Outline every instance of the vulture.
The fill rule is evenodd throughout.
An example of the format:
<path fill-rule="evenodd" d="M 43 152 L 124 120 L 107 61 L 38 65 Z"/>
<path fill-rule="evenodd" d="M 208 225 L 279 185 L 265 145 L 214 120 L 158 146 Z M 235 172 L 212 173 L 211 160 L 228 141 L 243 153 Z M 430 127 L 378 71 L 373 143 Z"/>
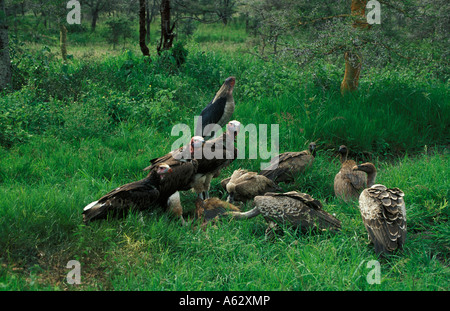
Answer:
<path fill-rule="evenodd" d="M 82 212 L 84 224 L 99 219 L 105 219 L 109 216 L 121 218 L 127 215 L 130 209 L 134 209 L 140 211 L 150 208 L 152 205 L 156 205 L 160 196 L 160 186 L 167 176 L 173 172 L 170 166 L 165 163 L 161 163 L 154 168 L 144 179 L 123 185 L 111 191 L 97 200 L 87 205 Z"/>
<path fill-rule="evenodd" d="M 165 155 L 151 160 L 151 165 L 143 170 L 153 170 L 161 163 L 165 163 L 169 165 L 172 170 L 172 173 L 164 179 L 164 182 L 160 183 L 160 195 L 157 203 L 165 208 L 171 208 L 170 203 L 175 204 L 177 198 L 176 194 L 170 202 L 168 199 L 178 191 L 185 191 L 189 190 L 193 187 L 198 168 L 198 162 L 194 158 L 194 154 L 200 149 L 204 143 L 204 139 L 201 137 L 195 136 L 191 138 L 189 146 L 184 146 Z M 176 208 L 171 210 L 176 210 L 183 224 L 185 224 L 182 214 L 181 202 Z M 179 193 L 178 195 L 178 203 L 179 201 Z"/>
<path fill-rule="evenodd" d="M 240 130 L 241 122 L 234 120 L 228 123 L 226 132 L 221 136 L 207 141 L 203 144 L 202 153 L 200 156 L 194 153 L 194 157 L 198 164 L 198 168 L 197 173 L 194 178 L 194 182 L 193 189 L 201 199 L 209 198 L 210 183 L 212 179 L 219 176 L 221 169 L 227 166 L 237 158 L 237 149 L 234 145 L 235 140 L 237 135 Z"/>
<path fill-rule="evenodd" d="M 272 159 L 268 167 L 260 172 L 259 174 L 264 176 L 276 182 L 291 182 L 294 180 L 295 176 L 304 171 L 307 167 L 311 166 L 314 160 L 316 153 L 316 145 L 313 141 L 309 145 L 309 149 L 299 152 L 286 152 L 279 155 Z"/>
<path fill-rule="evenodd" d="M 215 221 L 221 215 L 229 211 L 240 212 L 240 209 L 234 205 L 228 202 L 223 201 L 215 197 L 203 200 L 198 197 L 195 203 L 196 207 L 195 214 L 198 219 L 203 219 L 203 225 L 211 221 Z"/>
<path fill-rule="evenodd" d="M 264 176 L 259 174 L 255 172 L 248 172 L 247 170 L 239 169 L 234 171 L 230 178 L 222 180 L 221 185 L 225 188 L 229 195 L 227 201 L 231 203 L 235 201 L 246 202 L 253 199 L 256 195 L 257 196 L 263 195 L 268 192 L 282 191 L 282 189 L 273 181 Z"/>
<path fill-rule="evenodd" d="M 212 100 L 202 111 L 196 127 L 195 135 L 202 136 L 207 139 L 213 137 L 211 130 L 211 128 L 215 123 L 221 128 L 230 120 L 235 108 L 235 104 L 233 96 L 233 91 L 235 83 L 235 77 L 228 77 L 223 84 Z"/>
<path fill-rule="evenodd" d="M 334 231 L 340 230 L 341 226 L 341 222 L 333 216 L 323 210 L 321 202 L 313 198 L 307 194 L 294 191 L 283 193 L 267 193 L 263 196 L 256 196 L 254 199 L 254 208 L 246 212 L 228 212 L 224 215 L 231 216 L 235 219 L 247 219 L 262 214 L 268 224 L 265 234 L 267 239 L 273 237 L 273 233 L 282 231 L 281 225 L 289 225 L 295 228 L 299 228 L 302 232 L 306 232 L 312 229 L 323 231 L 329 230 Z"/>
<path fill-rule="evenodd" d="M 340 171 L 335 175 L 334 182 L 334 191 L 336 196 L 342 198 L 345 202 L 358 198 L 362 190 L 366 187 L 367 183 L 367 177 L 365 173 L 357 170 L 353 170 L 353 168 L 356 164 L 355 160 L 347 159 L 348 155 L 348 149 L 345 145 L 341 145 L 339 148 L 341 167 Z"/>
<path fill-rule="evenodd" d="M 364 224 L 369 236 L 369 240 L 374 244 L 375 251 L 378 255 L 389 253 L 402 248 L 405 242 L 407 230 L 406 223 L 406 211 L 404 199 L 404 194 L 399 188 L 389 188 L 380 184 L 373 184 L 375 180 L 376 172 L 375 166 L 371 163 L 366 163 L 353 167 L 352 169 L 368 173 L 368 188 L 364 189 L 359 197 L 359 207 Z"/>

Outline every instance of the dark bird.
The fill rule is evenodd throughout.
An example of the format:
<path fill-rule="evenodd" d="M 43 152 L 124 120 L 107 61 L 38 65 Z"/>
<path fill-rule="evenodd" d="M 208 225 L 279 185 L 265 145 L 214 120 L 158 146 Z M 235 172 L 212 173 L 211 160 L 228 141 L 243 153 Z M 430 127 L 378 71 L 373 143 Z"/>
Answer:
<path fill-rule="evenodd" d="M 312 166 L 316 153 L 316 145 L 313 141 L 309 145 L 309 149 L 299 152 L 287 152 L 280 154 L 272 159 L 268 167 L 260 172 L 259 174 L 264 176 L 278 183 L 281 182 L 290 182 L 294 181 L 295 176 L 301 173 L 308 167 Z"/>
<path fill-rule="evenodd" d="M 254 199 L 254 208 L 246 212 L 227 212 L 225 215 L 231 216 L 236 219 L 248 219 L 256 216 L 262 214 L 268 224 L 266 231 L 266 239 L 271 238 L 274 232 L 282 232 L 282 225 L 289 225 L 295 228 L 299 228 L 303 233 L 313 229 L 323 231 L 327 230 L 336 231 L 341 229 L 341 222 L 333 216 L 323 210 L 321 202 L 313 198 L 307 194 L 294 191 L 283 193 L 267 193 L 263 196 L 256 196 Z"/>
<path fill-rule="evenodd" d="M 354 171 L 353 168 L 356 164 L 355 160 L 347 159 L 348 155 L 348 148 L 342 144 L 339 148 L 341 167 L 340 171 L 335 175 L 334 184 L 334 191 L 336 196 L 341 198 L 346 202 L 350 200 L 357 199 L 362 191 L 367 185 L 367 177 L 365 173 L 360 171 Z"/>
<path fill-rule="evenodd" d="M 171 167 L 172 173 L 163 180 L 165 181 L 160 183 L 160 195 L 157 203 L 165 208 L 169 207 L 168 199 L 178 191 L 185 191 L 189 190 L 194 186 L 195 178 L 198 168 L 198 163 L 196 159 L 194 159 L 194 155 L 199 149 L 200 151 L 204 142 L 203 137 L 193 136 L 188 146 L 184 146 L 165 155 L 151 160 L 151 165 L 143 170 L 153 170 L 161 163 L 166 163 Z M 181 204 L 179 204 L 176 215 L 179 216 L 183 224 L 186 224 L 182 216 L 182 208 L 180 211 Z M 171 199 L 176 199 L 176 195 L 175 197 Z"/>
<path fill-rule="evenodd" d="M 195 135 L 204 137 L 207 139 L 213 137 L 212 131 L 216 132 L 217 128 L 212 130 L 213 125 L 216 124 L 221 128 L 230 120 L 235 108 L 235 104 L 233 96 L 233 91 L 235 84 L 235 77 L 228 77 L 223 84 L 212 100 L 202 111 L 196 127 Z"/>
<path fill-rule="evenodd" d="M 133 209 L 139 211 L 148 209 L 157 204 L 160 194 L 159 188 L 161 183 L 172 170 L 169 165 L 161 162 L 155 169 L 151 171 L 147 177 L 141 180 L 126 184 L 111 191 L 98 200 L 91 203 L 85 207 L 82 213 L 84 223 L 99 219 L 106 219 L 108 216 L 121 218 L 127 215 L 130 210 Z"/>
<path fill-rule="evenodd" d="M 216 138 L 208 140 L 203 145 L 201 155 L 193 154 L 198 164 L 198 169 L 194 179 L 195 179 L 193 189 L 201 199 L 209 198 L 209 192 L 211 180 L 219 176 L 221 170 L 231 164 L 237 157 L 238 151 L 234 144 L 236 137 L 240 130 L 241 124 L 239 121 L 233 120 L 228 123 L 226 132 Z"/>
<path fill-rule="evenodd" d="M 368 188 L 364 189 L 359 197 L 359 206 L 364 225 L 369 235 L 369 239 L 374 245 L 376 254 L 382 254 L 389 253 L 402 248 L 405 242 L 407 233 L 406 218 L 406 211 L 404 199 L 404 194 L 399 188 L 387 188 L 386 186 L 379 184 L 374 185 L 376 174 L 376 167 L 370 162 L 353 167 L 353 170 L 366 172 L 368 176 Z"/>
<path fill-rule="evenodd" d="M 230 178 L 222 180 L 221 185 L 225 188 L 228 193 L 228 197 L 227 201 L 232 203 L 235 201 L 246 202 L 253 199 L 256 196 L 264 195 L 265 193 L 270 192 L 282 191 L 282 189 L 273 181 L 264 176 L 259 174 L 255 172 L 251 172 L 241 169 L 239 169 L 234 171 Z"/>

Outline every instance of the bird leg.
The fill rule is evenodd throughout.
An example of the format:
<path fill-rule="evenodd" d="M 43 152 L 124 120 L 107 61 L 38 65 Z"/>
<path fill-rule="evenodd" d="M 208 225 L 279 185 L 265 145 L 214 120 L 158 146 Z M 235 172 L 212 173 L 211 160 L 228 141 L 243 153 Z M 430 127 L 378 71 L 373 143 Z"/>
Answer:
<path fill-rule="evenodd" d="M 282 228 L 275 222 L 273 221 L 268 221 L 268 226 L 265 231 L 265 240 L 268 241 L 273 241 L 277 234 L 279 234 L 283 232 Z"/>

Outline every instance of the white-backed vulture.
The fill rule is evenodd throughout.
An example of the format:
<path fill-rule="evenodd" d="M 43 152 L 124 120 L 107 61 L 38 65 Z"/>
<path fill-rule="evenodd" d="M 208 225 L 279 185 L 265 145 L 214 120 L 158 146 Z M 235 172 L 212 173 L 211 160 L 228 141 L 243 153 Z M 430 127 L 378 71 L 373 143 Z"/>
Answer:
<path fill-rule="evenodd" d="M 255 172 L 251 172 L 241 169 L 239 169 L 234 171 L 230 178 L 222 180 L 221 185 L 225 188 L 228 193 L 228 197 L 227 201 L 231 203 L 235 201 L 246 202 L 253 199 L 254 197 L 259 195 L 263 195 L 268 192 L 282 191 L 282 189 L 273 181 L 264 176 L 259 174 Z"/>
<path fill-rule="evenodd" d="M 374 185 L 376 173 L 375 166 L 371 163 L 364 163 L 353 168 L 354 170 L 365 171 L 368 175 L 368 188 L 364 189 L 359 197 L 359 206 L 364 225 L 368 233 L 370 241 L 374 244 L 375 252 L 378 254 L 390 253 L 403 247 L 406 239 L 407 230 L 406 221 L 406 211 L 404 199 L 404 194 L 399 188 L 387 188 L 386 186 L 379 184 Z"/>
<path fill-rule="evenodd" d="M 334 191 L 336 196 L 346 201 L 353 200 L 358 198 L 361 192 L 367 185 L 367 177 L 365 173 L 358 171 L 354 171 L 353 168 L 356 164 L 355 160 L 348 159 L 348 149 L 345 145 L 341 145 L 339 148 L 341 167 L 340 171 L 335 175 L 334 182 Z"/>
<path fill-rule="evenodd" d="M 259 174 L 264 176 L 278 183 L 281 182 L 292 182 L 296 176 L 304 171 L 308 167 L 312 166 L 316 153 L 316 145 L 313 141 L 309 145 L 309 149 L 299 152 L 287 152 L 280 154 L 272 159 L 268 167 L 260 172 Z"/>
<path fill-rule="evenodd" d="M 158 205 L 158 200 L 160 197 L 160 186 L 168 174 L 172 173 L 170 166 L 165 163 L 159 163 L 144 179 L 123 185 L 109 192 L 98 200 L 91 203 L 84 207 L 82 214 L 84 223 L 99 219 L 105 219 L 108 217 L 114 217 L 121 218 L 126 216 L 131 209 L 139 211 L 151 208 L 153 206 Z"/>
<path fill-rule="evenodd" d="M 229 122 L 233 113 L 235 108 L 235 104 L 233 96 L 233 91 L 235 83 L 235 77 L 228 77 L 223 84 L 212 100 L 202 111 L 200 115 L 201 120 L 197 124 L 195 135 L 205 137 L 207 140 L 215 135 L 210 131 L 212 126 L 216 123 L 221 128 Z"/>
<path fill-rule="evenodd" d="M 218 177 L 221 170 L 233 162 L 237 157 L 237 153 L 238 151 L 234 144 L 237 135 L 240 130 L 241 122 L 235 120 L 228 122 L 226 132 L 217 138 L 206 141 L 203 145 L 202 152 L 200 156 L 193 154 L 198 163 L 198 168 L 193 187 L 193 189 L 201 199 L 209 198 L 209 191 L 212 178 Z"/>
<path fill-rule="evenodd" d="M 333 216 L 323 210 L 321 202 L 313 198 L 307 194 L 294 191 L 283 193 L 267 193 L 263 196 L 256 196 L 253 203 L 255 207 L 249 211 L 245 212 L 229 212 L 225 214 L 237 219 L 247 219 L 262 214 L 268 224 L 266 231 L 266 238 L 272 237 L 273 231 L 277 232 L 282 231 L 282 225 L 289 225 L 295 228 L 299 228 L 301 232 L 306 232 L 310 230 L 318 230 L 323 231 L 327 230 L 334 231 L 340 230 L 341 226 L 341 222 Z"/>

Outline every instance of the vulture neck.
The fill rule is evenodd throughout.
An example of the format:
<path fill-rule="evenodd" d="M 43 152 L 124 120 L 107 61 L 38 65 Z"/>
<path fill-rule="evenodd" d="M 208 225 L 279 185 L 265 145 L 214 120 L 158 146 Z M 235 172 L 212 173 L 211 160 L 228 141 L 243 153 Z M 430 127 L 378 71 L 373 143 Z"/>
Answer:
<path fill-rule="evenodd" d="M 367 173 L 367 187 L 372 187 L 375 183 L 375 181 L 377 173 L 375 168 L 373 168 L 373 170 Z"/>
<path fill-rule="evenodd" d="M 347 157 L 348 153 L 342 154 L 344 153 L 340 153 L 340 161 L 342 165 L 347 159 Z"/>
<path fill-rule="evenodd" d="M 148 175 L 147 178 L 150 183 L 154 185 L 159 185 L 160 183 L 161 177 L 157 172 L 155 167 Z"/>

